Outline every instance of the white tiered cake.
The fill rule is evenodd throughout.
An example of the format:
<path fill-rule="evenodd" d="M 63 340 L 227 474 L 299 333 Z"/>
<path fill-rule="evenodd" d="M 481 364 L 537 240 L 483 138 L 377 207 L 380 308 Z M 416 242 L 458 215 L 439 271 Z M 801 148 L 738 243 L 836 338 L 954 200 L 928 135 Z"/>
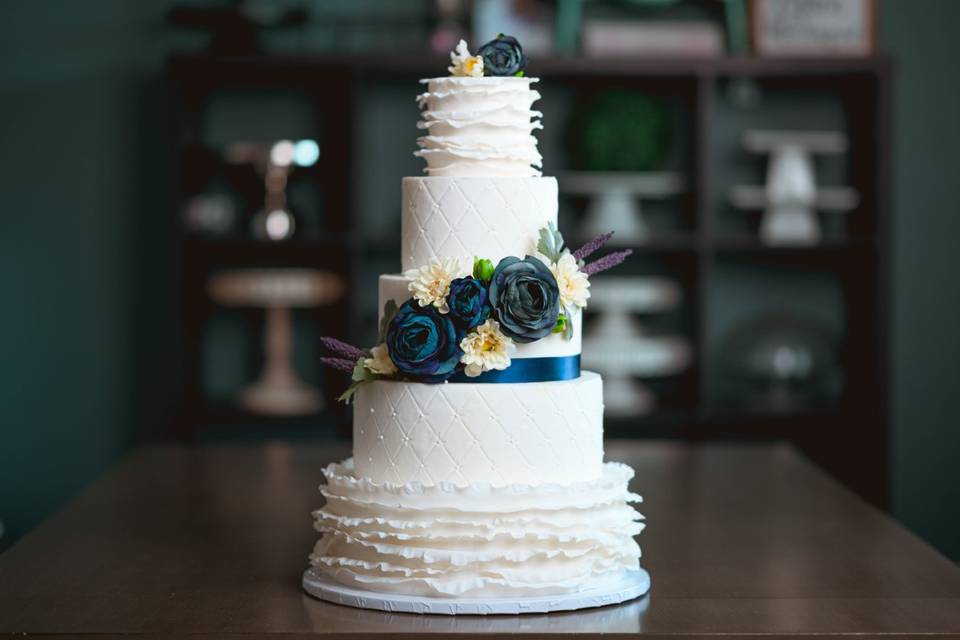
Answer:
<path fill-rule="evenodd" d="M 633 537 L 642 530 L 641 516 L 628 504 L 640 500 L 626 488 L 634 472 L 625 465 L 603 461 L 602 382 L 598 374 L 579 370 L 581 314 L 585 295 L 577 306 L 564 297 L 563 275 L 554 264 L 562 305 L 557 329 L 535 340 L 515 333 L 496 335 L 510 346 L 509 367 L 483 367 L 484 375 L 423 382 L 407 374 L 388 339 L 381 355 L 398 363 L 385 365 L 366 351 L 356 366 L 363 373 L 354 393 L 353 458 L 324 469 L 326 505 L 315 513 L 317 530 L 323 534 L 310 558 L 314 574 L 356 590 L 424 598 L 502 599 L 594 593 L 605 585 L 623 585 L 625 576 L 638 571 L 640 550 Z M 539 176 L 540 157 L 532 130 L 540 128 L 539 113 L 530 109 L 539 94 L 530 88 L 535 77 L 462 76 L 431 79 L 419 101 L 424 111 L 419 127 L 428 134 L 418 140 L 429 176 L 402 178 L 402 275 L 380 275 L 380 309 L 410 301 L 418 268 L 451 258 L 486 258 L 495 266 L 505 258 L 538 255 L 538 231 L 556 227 L 557 179 Z M 504 310 L 493 308 L 488 324 L 507 333 Z M 494 280 L 479 278 L 492 301 Z M 513 378 L 483 377 L 513 372 Z"/>

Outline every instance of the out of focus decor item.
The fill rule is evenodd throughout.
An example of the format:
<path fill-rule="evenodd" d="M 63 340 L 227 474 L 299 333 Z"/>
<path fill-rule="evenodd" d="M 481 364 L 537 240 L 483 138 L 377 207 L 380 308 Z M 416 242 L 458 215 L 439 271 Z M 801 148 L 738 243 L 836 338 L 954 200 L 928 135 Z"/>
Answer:
<path fill-rule="evenodd" d="M 638 56 L 659 56 L 700 58 L 721 56 L 724 52 L 724 34 L 719 25 L 706 21 L 681 21 L 601 20 L 588 20 L 583 26 L 581 40 L 584 55 L 592 58 Z"/>
<path fill-rule="evenodd" d="M 193 195 L 186 202 L 183 215 L 186 227 L 190 232 L 207 234 L 211 236 L 221 236 L 230 232 L 235 224 L 236 214 L 236 206 L 232 198 L 225 194 L 204 194 Z"/>
<path fill-rule="evenodd" d="M 313 307 L 332 303 L 341 297 L 344 287 L 342 279 L 332 274 L 310 269 L 251 269 L 221 272 L 211 276 L 208 282 L 208 289 L 211 299 L 222 305 L 238 307 L 261 307 L 266 309 L 266 323 L 264 331 L 264 367 L 256 381 L 240 393 L 238 401 L 241 406 L 252 412 L 268 415 L 300 415 L 320 411 L 324 405 L 320 390 L 307 385 L 299 379 L 293 366 L 294 336 L 292 309 L 296 307 Z"/>
<path fill-rule="evenodd" d="M 524 44 L 523 48 L 527 55 L 547 55 L 553 51 L 554 35 L 554 13 L 551 3 L 540 0 L 471 0 L 473 39 L 477 42 L 485 42 L 500 33 L 508 33 Z"/>
<path fill-rule="evenodd" d="M 812 154 L 837 154 L 847 152 L 847 139 L 843 133 L 830 131 L 754 131 L 744 134 L 743 144 L 747 152 L 770 155 L 765 186 L 734 186 L 730 193 L 730 202 L 736 207 L 743 209 L 764 209 L 759 236 L 767 244 L 815 245 L 821 241 L 822 233 L 816 214 L 818 210 L 832 212 L 850 212 L 859 204 L 859 194 L 851 187 L 817 187 Z"/>
<path fill-rule="evenodd" d="M 593 237 L 611 228 L 618 229 L 618 233 L 610 241 L 621 246 L 644 243 L 651 235 L 642 213 L 641 201 L 645 199 L 664 199 L 680 195 L 685 187 L 683 174 L 671 172 L 650 172 L 642 173 L 620 172 L 567 172 L 560 182 L 560 189 L 566 193 L 589 197 L 588 209 L 580 230 L 583 237 Z"/>
<path fill-rule="evenodd" d="M 732 397 L 736 404 L 753 409 L 780 412 L 817 408 L 829 404 L 839 396 L 842 385 L 842 372 L 837 359 L 835 346 L 825 330 L 814 321 L 782 313 L 772 313 L 752 317 L 733 328 L 721 343 L 720 352 L 721 378 L 728 381 L 727 395 Z"/>
<path fill-rule="evenodd" d="M 653 336 L 648 333 L 634 314 L 655 314 L 672 310 L 680 303 L 681 289 L 673 280 L 656 277 L 637 277 L 609 276 L 595 280 L 591 288 L 591 309 L 600 312 L 584 336 L 583 367 L 602 373 L 604 377 L 604 396 L 605 412 L 610 416 L 627 417 L 645 414 L 653 410 L 657 403 L 655 395 L 636 379 L 675 375 L 689 366 L 692 354 L 688 339 L 678 336 Z"/>
<path fill-rule="evenodd" d="M 875 52 L 877 16 L 876 0 L 752 0 L 752 39 L 755 53 L 762 56 L 800 56 L 823 57 L 850 56 L 869 56 Z"/>
<path fill-rule="evenodd" d="M 251 233 L 255 238 L 265 241 L 280 241 L 290 239 L 296 231 L 296 219 L 287 205 L 287 189 L 289 176 L 294 167 L 308 167 L 314 165 L 319 158 L 320 150 L 318 143 L 311 139 L 303 139 L 295 142 L 290 140 L 280 140 L 270 144 L 248 143 L 235 143 L 227 147 L 226 156 L 228 162 L 241 164 L 248 163 L 256 166 L 264 181 L 264 207 L 254 215 L 251 224 Z"/>
<path fill-rule="evenodd" d="M 570 133 L 575 160 L 579 168 L 588 171 L 621 171 L 644 172 L 656 169 L 665 157 L 670 137 L 670 118 L 666 107 L 658 100 L 642 92 L 616 89 L 601 92 L 588 101 L 572 120 Z"/>

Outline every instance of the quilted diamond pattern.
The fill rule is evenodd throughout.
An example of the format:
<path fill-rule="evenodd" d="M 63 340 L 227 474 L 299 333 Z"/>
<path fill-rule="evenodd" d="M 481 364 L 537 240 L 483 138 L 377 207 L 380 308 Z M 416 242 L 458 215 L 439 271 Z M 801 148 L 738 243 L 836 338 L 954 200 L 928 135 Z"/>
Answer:
<path fill-rule="evenodd" d="M 597 374 L 585 372 L 578 380 L 517 384 L 428 384 L 378 381 L 363 385 L 357 393 L 354 410 L 354 455 L 358 473 L 377 482 L 404 483 L 414 481 L 430 484 L 446 482 L 462 485 L 484 482 L 499 485 L 550 482 L 568 483 L 598 478 L 602 467 L 602 381 Z"/>
<path fill-rule="evenodd" d="M 557 184 L 555 178 L 409 177 L 402 180 L 401 254 L 403 270 L 419 267 L 438 257 L 455 256 L 483 256 L 494 261 L 509 255 L 524 255 L 534 249 L 538 231 L 549 222 L 557 222 Z"/>

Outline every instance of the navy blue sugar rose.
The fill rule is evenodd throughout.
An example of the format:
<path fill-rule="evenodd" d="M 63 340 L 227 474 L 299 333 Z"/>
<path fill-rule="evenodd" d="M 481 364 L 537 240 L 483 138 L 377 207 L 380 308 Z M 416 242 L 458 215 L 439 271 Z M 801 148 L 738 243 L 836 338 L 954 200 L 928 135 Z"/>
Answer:
<path fill-rule="evenodd" d="M 520 343 L 528 343 L 549 335 L 556 324 L 559 312 L 559 290 L 555 277 L 543 262 L 531 255 L 522 260 L 515 257 L 508 257 L 501 260 L 494 271 L 488 290 L 489 300 L 502 332 Z"/>
<path fill-rule="evenodd" d="M 470 330 L 486 321 L 490 311 L 487 302 L 487 295 L 486 286 L 478 279 L 471 277 L 456 278 L 451 282 L 447 299 L 449 310 L 449 315 L 457 326 L 466 331 Z"/>
<path fill-rule="evenodd" d="M 399 371 L 424 382 L 434 383 L 441 382 L 454 374 L 459 366 L 463 353 L 459 346 L 463 335 L 449 316 L 441 314 L 432 306 L 422 307 L 412 298 L 401 306 L 388 327 L 385 340 L 391 359 Z"/>
<path fill-rule="evenodd" d="M 484 74 L 490 76 L 523 76 L 527 60 L 520 44 L 514 37 L 501 34 L 494 39 L 479 48 L 476 54 L 482 57 L 484 64 Z"/>

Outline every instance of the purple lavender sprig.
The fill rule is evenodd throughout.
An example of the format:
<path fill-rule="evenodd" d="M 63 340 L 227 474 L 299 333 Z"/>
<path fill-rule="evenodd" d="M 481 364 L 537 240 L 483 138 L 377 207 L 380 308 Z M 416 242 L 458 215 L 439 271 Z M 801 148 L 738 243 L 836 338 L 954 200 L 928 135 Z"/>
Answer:
<path fill-rule="evenodd" d="M 352 373 L 357 363 L 357 360 L 350 360 L 346 358 L 330 357 L 321 357 L 320 360 L 322 364 L 336 370 L 342 371 L 349 374 Z"/>
<path fill-rule="evenodd" d="M 574 252 L 573 256 L 578 262 L 586 258 L 605 245 L 611 238 L 615 234 L 612 230 L 611 232 L 599 235 L 588 242 Z"/>
<path fill-rule="evenodd" d="M 612 268 L 622 263 L 629 256 L 634 252 L 630 249 L 615 252 L 602 257 L 582 267 L 581 271 L 590 276 Z"/>
<path fill-rule="evenodd" d="M 361 357 L 369 357 L 368 353 L 358 348 L 332 337 L 326 336 L 320 338 L 321 344 L 328 350 L 337 356 L 344 359 L 350 359 L 354 362 Z"/>

